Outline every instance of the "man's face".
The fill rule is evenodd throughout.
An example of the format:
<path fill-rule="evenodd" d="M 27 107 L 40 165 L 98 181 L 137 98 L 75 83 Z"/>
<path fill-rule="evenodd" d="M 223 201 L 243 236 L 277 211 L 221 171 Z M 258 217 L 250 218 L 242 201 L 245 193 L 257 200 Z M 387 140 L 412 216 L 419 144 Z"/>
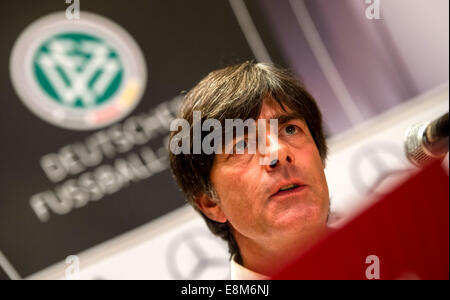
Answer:
<path fill-rule="evenodd" d="M 286 107 L 286 112 L 271 98 L 264 101 L 259 119 L 266 119 L 268 125 L 270 119 L 278 118 L 278 146 L 274 142 L 269 129 L 266 133 L 266 143 L 270 151 L 278 151 L 278 164 L 272 166 L 260 164 L 260 158 L 264 157 L 261 153 L 253 154 L 220 154 L 216 155 L 210 175 L 211 180 L 219 197 L 221 210 L 237 233 L 253 240 L 262 241 L 270 241 L 303 235 L 325 226 L 329 208 L 329 194 L 322 161 L 312 136 L 306 124 L 302 119 L 296 118 L 284 122 L 280 116 L 292 115 L 293 111 Z M 296 184 L 297 188 L 279 192 L 280 185 L 285 187 L 291 184 Z M 267 151 L 265 157 L 270 156 Z M 239 136 L 236 141 L 240 141 Z"/>

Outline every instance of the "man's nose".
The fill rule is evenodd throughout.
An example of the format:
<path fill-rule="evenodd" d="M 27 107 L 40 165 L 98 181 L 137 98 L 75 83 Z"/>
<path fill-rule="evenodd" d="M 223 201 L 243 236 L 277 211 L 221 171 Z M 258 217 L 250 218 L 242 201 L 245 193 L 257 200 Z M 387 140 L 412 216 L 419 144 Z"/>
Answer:
<path fill-rule="evenodd" d="M 268 172 L 274 171 L 276 169 L 285 164 L 294 164 L 294 156 L 290 148 L 290 146 L 274 137 L 268 136 L 268 148 L 263 158 L 265 162 L 264 166 Z"/>

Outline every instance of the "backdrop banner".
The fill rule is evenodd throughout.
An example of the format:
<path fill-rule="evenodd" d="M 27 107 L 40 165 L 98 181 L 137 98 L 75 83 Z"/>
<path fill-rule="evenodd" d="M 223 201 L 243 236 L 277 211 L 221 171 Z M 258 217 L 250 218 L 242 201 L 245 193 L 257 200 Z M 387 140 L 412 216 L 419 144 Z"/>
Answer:
<path fill-rule="evenodd" d="M 1 10 L 8 13 L 0 18 L 0 28 L 7 28 L 0 51 L 0 87 L 3 105 L 0 114 L 1 160 L 0 179 L 0 249 L 21 276 L 27 276 L 66 258 L 153 220 L 183 205 L 184 199 L 175 184 L 168 169 L 167 139 L 170 121 L 174 118 L 181 99 L 180 93 L 191 88 L 195 83 L 211 71 L 239 61 L 255 59 L 228 2 L 205 1 L 81 1 L 80 19 L 68 19 L 66 14 L 67 4 L 63 1 L 35 1 L 10 2 Z"/>

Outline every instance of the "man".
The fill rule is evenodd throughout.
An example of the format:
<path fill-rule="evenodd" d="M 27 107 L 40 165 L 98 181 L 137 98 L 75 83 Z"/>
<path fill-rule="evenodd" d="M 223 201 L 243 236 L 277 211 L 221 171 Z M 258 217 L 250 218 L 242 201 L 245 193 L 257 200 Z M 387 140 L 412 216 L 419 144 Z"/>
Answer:
<path fill-rule="evenodd" d="M 321 114 L 314 99 L 291 73 L 268 64 L 247 62 L 210 73 L 187 94 L 181 107 L 178 118 L 187 120 L 192 130 L 194 124 L 193 111 L 201 111 L 202 120 L 217 119 L 223 124 L 226 119 L 262 120 L 268 124 L 271 119 L 278 119 L 278 138 L 271 130 L 264 133 L 269 151 L 250 154 L 247 150 L 242 154 L 228 154 L 224 151 L 219 154 L 170 153 L 170 162 L 173 175 L 188 201 L 204 218 L 211 231 L 228 242 L 231 257 L 232 279 L 265 279 L 294 258 L 325 230 L 329 212 L 329 194 L 324 172 L 327 148 L 323 131 Z M 247 149 L 248 131 L 244 137 L 234 137 L 232 147 Z M 278 158 L 268 164 L 261 164 L 260 159 L 271 155 L 275 150 Z M 172 132 L 171 138 L 178 132 Z"/>

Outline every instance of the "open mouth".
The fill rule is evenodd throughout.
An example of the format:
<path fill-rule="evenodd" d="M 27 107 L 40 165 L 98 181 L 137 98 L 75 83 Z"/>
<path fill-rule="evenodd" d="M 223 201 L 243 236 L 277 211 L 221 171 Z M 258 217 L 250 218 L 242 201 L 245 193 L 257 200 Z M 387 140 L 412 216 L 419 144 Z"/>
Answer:
<path fill-rule="evenodd" d="M 299 191 L 305 187 L 305 185 L 291 184 L 290 184 L 280 188 L 276 193 L 272 195 L 272 197 L 276 196 L 285 195 Z"/>

